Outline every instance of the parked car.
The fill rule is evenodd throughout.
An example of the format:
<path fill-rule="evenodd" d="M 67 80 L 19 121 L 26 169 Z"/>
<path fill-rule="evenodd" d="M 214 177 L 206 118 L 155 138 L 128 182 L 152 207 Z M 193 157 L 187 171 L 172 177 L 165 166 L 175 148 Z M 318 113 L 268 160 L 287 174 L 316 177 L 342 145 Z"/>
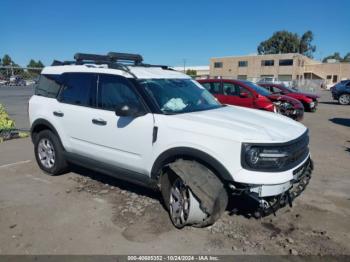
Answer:
<path fill-rule="evenodd" d="M 306 111 L 313 112 L 317 111 L 318 100 L 319 96 L 315 94 L 300 92 L 297 90 L 286 86 L 282 84 L 266 83 L 264 83 L 258 84 L 274 94 L 280 94 L 291 97 L 300 101 L 303 105 Z"/>
<path fill-rule="evenodd" d="M 304 190 L 311 177 L 313 166 L 309 151 L 308 129 L 302 124 L 277 114 L 240 107 L 222 105 L 202 86 L 185 74 L 171 70 L 164 66 L 154 66 L 142 63 L 141 55 L 114 53 L 105 55 L 75 54 L 76 62 L 55 62 L 55 66 L 44 67 L 39 82 L 29 102 L 29 114 L 31 126 L 31 134 L 36 160 L 40 168 L 49 175 L 59 175 L 69 170 L 69 163 L 74 163 L 115 177 L 160 190 L 171 220 L 177 228 L 192 225 L 203 227 L 214 223 L 226 208 L 230 196 L 244 194 L 255 200 L 261 214 L 269 214 L 285 204 L 289 203 Z M 118 61 L 130 61 L 123 64 Z"/>
<path fill-rule="evenodd" d="M 334 100 L 338 100 L 339 104 L 345 105 L 349 105 L 350 103 L 350 80 L 343 80 L 331 88 L 331 90 L 332 96 Z"/>
<path fill-rule="evenodd" d="M 204 80 L 197 80 L 222 103 L 227 104 L 241 106 L 258 109 L 279 113 L 280 113 L 298 121 L 303 118 L 304 110 L 303 105 L 297 100 L 286 96 L 273 94 L 261 87 L 249 81 L 242 80 L 222 79 L 202 79 Z"/>
<path fill-rule="evenodd" d="M 26 81 L 25 80 L 24 81 L 22 77 L 18 76 L 11 76 L 8 83 L 7 84 L 7 85 L 12 86 L 24 86 L 26 85 Z"/>

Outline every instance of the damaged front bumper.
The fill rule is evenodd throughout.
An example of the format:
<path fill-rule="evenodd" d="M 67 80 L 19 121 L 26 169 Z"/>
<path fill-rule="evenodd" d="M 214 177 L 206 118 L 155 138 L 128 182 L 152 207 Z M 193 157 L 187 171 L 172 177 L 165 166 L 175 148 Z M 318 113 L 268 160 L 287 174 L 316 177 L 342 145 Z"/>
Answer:
<path fill-rule="evenodd" d="M 293 171 L 293 179 L 284 183 L 271 185 L 230 185 L 233 195 L 241 195 L 245 194 L 253 199 L 258 203 L 258 207 L 253 216 L 259 217 L 268 215 L 276 212 L 280 208 L 288 204 L 292 207 L 292 201 L 297 197 L 304 191 L 310 180 L 313 168 L 313 162 L 309 157 L 308 160 L 303 164 L 299 167 Z"/>

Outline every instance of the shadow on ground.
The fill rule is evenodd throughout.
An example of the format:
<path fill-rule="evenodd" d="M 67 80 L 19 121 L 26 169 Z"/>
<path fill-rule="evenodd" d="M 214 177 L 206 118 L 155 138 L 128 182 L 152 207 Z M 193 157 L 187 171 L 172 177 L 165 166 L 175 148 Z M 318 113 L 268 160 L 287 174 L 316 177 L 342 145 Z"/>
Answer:
<path fill-rule="evenodd" d="M 71 171 L 78 174 L 82 176 L 88 177 L 101 183 L 120 188 L 120 189 L 129 191 L 139 195 L 147 196 L 147 197 L 159 200 L 161 200 L 161 196 L 160 193 L 155 190 L 153 190 L 149 188 L 141 186 L 122 180 L 113 177 L 79 166 L 75 165 L 71 165 Z"/>
<path fill-rule="evenodd" d="M 334 105 L 341 106 L 343 105 L 341 105 L 336 101 L 320 101 L 319 104 Z"/>
<path fill-rule="evenodd" d="M 348 127 L 350 127 L 350 119 L 348 118 L 333 118 L 328 120 L 335 124 L 342 125 Z"/>
<path fill-rule="evenodd" d="M 129 191 L 133 193 L 151 198 L 159 201 L 162 206 L 166 209 L 160 191 L 155 190 L 115 178 L 86 168 L 75 165 L 71 165 L 71 171 L 78 174 L 92 179 L 101 183 L 120 188 L 120 189 Z M 230 215 L 240 215 L 248 218 L 253 217 L 258 208 L 257 202 L 248 196 L 244 195 L 231 197 L 226 210 L 228 211 Z"/>

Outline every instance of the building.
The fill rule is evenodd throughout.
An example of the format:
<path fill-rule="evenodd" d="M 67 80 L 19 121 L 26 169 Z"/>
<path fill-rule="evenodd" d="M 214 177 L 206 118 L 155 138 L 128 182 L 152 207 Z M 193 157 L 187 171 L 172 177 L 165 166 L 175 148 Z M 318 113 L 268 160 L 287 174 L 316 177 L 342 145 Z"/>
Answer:
<path fill-rule="evenodd" d="M 178 67 L 173 67 L 174 70 L 179 71 L 185 73 L 186 73 L 187 70 L 192 70 L 196 71 L 196 77 L 194 78 L 200 79 L 204 79 L 209 78 L 210 69 L 209 66 L 181 66 L 176 66 Z"/>
<path fill-rule="evenodd" d="M 350 79 L 350 63 L 341 63 L 334 61 L 331 63 L 324 63 L 309 58 L 300 54 L 292 53 L 287 54 L 254 55 L 242 56 L 238 56 L 215 58 L 211 58 L 210 63 L 210 77 L 217 78 L 224 78 L 247 79 L 253 81 L 257 81 L 263 78 L 272 78 L 277 79 L 280 81 L 290 81 L 308 79 L 317 80 L 321 80 L 329 84 L 335 83 L 345 79 Z"/>

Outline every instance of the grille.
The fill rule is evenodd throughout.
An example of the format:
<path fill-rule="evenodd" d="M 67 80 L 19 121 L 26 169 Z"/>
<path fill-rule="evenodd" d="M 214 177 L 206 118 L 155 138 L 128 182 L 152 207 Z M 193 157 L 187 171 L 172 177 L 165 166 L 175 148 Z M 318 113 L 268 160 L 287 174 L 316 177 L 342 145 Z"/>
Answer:
<path fill-rule="evenodd" d="M 289 156 L 288 157 L 285 165 L 289 167 L 295 166 L 305 159 L 309 152 L 308 143 L 309 145 L 309 137 L 307 133 L 306 132 L 303 136 L 296 141 L 288 145 L 281 147 L 287 151 Z"/>

